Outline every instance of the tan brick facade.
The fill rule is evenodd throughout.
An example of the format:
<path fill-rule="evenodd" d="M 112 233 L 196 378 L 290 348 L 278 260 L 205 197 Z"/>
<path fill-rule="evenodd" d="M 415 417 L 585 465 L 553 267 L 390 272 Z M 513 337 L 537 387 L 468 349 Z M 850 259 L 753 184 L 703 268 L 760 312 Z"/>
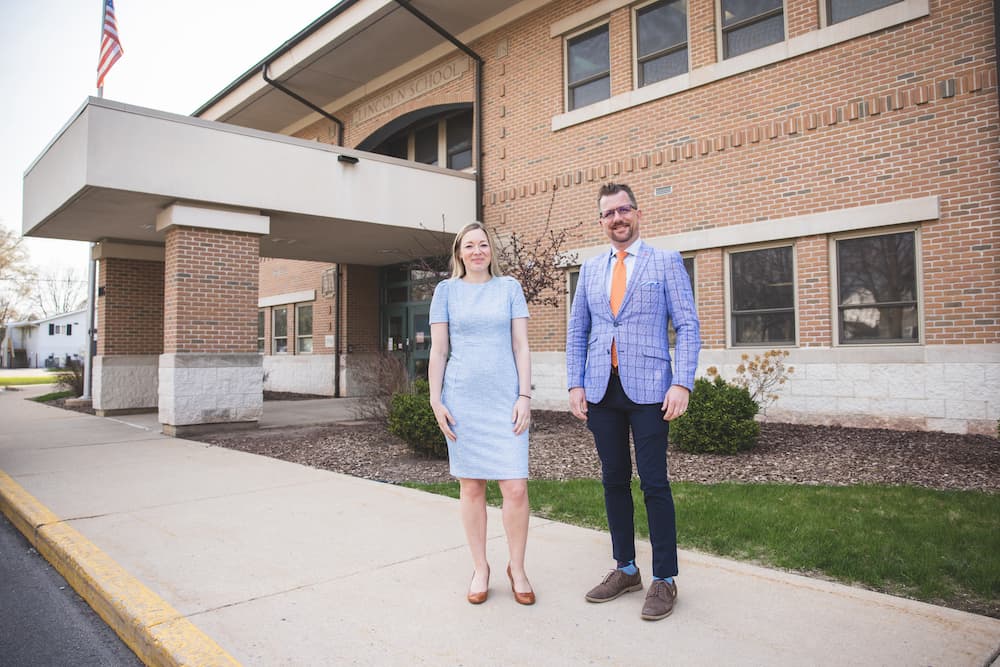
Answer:
<path fill-rule="evenodd" d="M 97 320 L 99 327 L 97 355 L 144 355 L 159 354 L 163 352 L 164 294 L 164 264 L 160 262 L 110 258 L 101 261 L 98 281 Z"/>

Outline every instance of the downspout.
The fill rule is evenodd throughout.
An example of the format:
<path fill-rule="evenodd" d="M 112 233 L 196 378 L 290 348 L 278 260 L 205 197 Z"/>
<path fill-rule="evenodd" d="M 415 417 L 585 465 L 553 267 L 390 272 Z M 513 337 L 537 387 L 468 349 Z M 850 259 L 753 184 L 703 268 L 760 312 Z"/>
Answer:
<path fill-rule="evenodd" d="M 265 82 L 330 120 L 338 126 L 338 137 L 336 145 L 343 146 L 344 130 L 344 126 L 343 122 L 320 107 L 287 88 L 278 82 L 268 77 L 268 69 L 269 63 L 265 62 L 261 68 L 261 73 Z"/>
<path fill-rule="evenodd" d="M 94 345 L 95 306 L 96 292 L 96 261 L 93 256 L 95 245 L 92 241 L 88 253 L 88 289 L 86 331 L 86 349 L 84 357 L 84 383 L 82 399 L 87 400 L 92 400 L 92 388 Z"/>
<path fill-rule="evenodd" d="M 483 198 L 482 153 L 481 149 L 483 132 L 482 123 L 482 73 L 483 59 L 475 52 L 431 19 L 412 6 L 407 0 L 396 0 L 397 3 L 435 31 L 472 59 L 475 64 L 475 99 L 474 103 L 475 127 L 476 127 L 474 152 L 475 158 L 476 194 L 476 202 L 477 220 L 482 221 L 483 217 Z"/>
<path fill-rule="evenodd" d="M 334 397 L 341 397 L 340 375 L 341 369 L 340 359 L 341 341 L 341 327 L 340 323 L 341 319 L 341 267 L 339 261 L 336 265 L 334 280 L 335 287 L 334 300 L 334 330 L 335 342 Z"/>

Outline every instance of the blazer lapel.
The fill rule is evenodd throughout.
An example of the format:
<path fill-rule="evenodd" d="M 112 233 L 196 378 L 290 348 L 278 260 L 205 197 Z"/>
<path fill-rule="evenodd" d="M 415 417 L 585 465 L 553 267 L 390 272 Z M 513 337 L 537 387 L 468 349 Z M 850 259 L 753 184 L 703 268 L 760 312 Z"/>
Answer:
<path fill-rule="evenodd" d="M 633 267 L 632 275 L 628 283 L 620 311 L 621 312 L 626 308 L 635 289 L 640 282 L 645 271 L 646 266 L 652 253 L 651 247 L 644 242 L 640 247 L 640 251 L 635 259 L 635 263 Z"/>

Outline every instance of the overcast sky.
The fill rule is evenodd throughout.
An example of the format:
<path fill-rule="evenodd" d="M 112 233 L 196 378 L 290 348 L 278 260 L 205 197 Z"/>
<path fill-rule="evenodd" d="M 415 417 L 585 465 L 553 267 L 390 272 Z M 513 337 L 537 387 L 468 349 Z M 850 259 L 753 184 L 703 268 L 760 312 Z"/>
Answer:
<path fill-rule="evenodd" d="M 114 0 L 118 26 L 124 54 L 105 78 L 104 95 L 106 99 L 188 115 L 332 6 L 339 0 L 294 0 L 290 2 L 258 0 Z M 21 233 L 22 185 L 24 172 L 89 96 L 96 96 L 96 70 L 101 29 L 102 0 L 0 0 L 0 86 L 6 100 L 0 108 L 0 224 Z M 75 268 L 85 280 L 88 243 L 28 238 L 26 242 L 35 267 Z"/>

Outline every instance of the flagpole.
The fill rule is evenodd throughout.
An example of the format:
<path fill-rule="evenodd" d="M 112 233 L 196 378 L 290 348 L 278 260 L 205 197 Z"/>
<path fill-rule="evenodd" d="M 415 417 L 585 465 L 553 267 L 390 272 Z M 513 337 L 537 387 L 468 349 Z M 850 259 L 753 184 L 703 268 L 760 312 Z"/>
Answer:
<path fill-rule="evenodd" d="M 105 16 L 107 8 L 106 3 L 102 0 L 101 0 L 102 8 L 100 17 L 101 23 L 101 27 L 99 35 L 99 48 L 103 41 L 104 35 L 104 30 Z M 103 97 L 103 85 L 97 87 L 97 97 L 102 100 Z"/>

